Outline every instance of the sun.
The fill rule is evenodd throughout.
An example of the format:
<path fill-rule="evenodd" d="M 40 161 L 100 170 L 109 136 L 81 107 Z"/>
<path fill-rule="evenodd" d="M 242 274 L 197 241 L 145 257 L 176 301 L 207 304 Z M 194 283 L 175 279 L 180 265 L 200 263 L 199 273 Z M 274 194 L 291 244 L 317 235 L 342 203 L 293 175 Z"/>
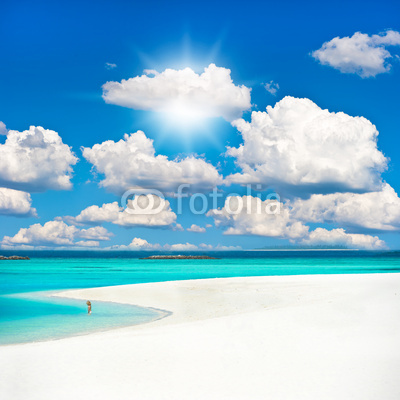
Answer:
<path fill-rule="evenodd" d="M 192 149 L 192 144 L 202 140 L 207 142 L 216 148 L 220 147 L 218 136 L 215 132 L 215 127 L 220 125 L 223 119 L 216 110 L 206 104 L 203 99 L 193 97 L 190 101 L 180 98 L 174 98 L 145 117 L 148 123 L 153 126 L 157 132 L 158 144 L 167 141 L 178 141 L 184 145 L 188 151 Z M 142 53 L 138 54 L 145 68 L 151 68 L 150 72 L 163 71 L 168 68 L 179 70 L 189 68 L 199 74 L 204 70 L 205 66 L 218 63 L 219 54 L 223 38 L 223 32 L 213 45 L 206 49 L 201 43 L 192 43 L 189 34 L 185 34 L 180 45 L 158 50 L 157 57 Z"/>
<path fill-rule="evenodd" d="M 206 125 L 210 117 L 209 111 L 203 107 L 192 104 L 186 104 L 182 101 L 175 101 L 165 107 L 161 112 L 163 119 L 169 124 L 176 127 L 180 128 L 184 128 L 189 132 L 192 130 L 189 128 L 195 128 L 200 126 L 198 125 Z"/>

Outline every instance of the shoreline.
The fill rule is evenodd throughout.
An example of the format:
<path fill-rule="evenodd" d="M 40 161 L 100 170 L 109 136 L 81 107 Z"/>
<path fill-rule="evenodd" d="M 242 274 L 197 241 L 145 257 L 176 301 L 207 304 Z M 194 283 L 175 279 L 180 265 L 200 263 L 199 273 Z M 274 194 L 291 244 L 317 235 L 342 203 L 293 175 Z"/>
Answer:
<path fill-rule="evenodd" d="M 148 307 L 140 307 L 151 312 L 154 315 L 138 321 L 130 321 L 129 316 L 124 319 L 119 318 L 119 324 L 110 324 L 109 321 L 102 321 L 104 325 L 97 323 L 98 327 L 91 325 L 85 329 L 77 326 L 77 320 L 71 322 L 77 327 L 66 332 L 58 331 L 54 336 L 50 335 L 44 336 L 39 333 L 33 333 L 34 339 L 22 338 L 18 338 L 18 332 L 13 336 L 15 341 L 7 341 L 0 337 L 0 348 L 10 346 L 14 346 L 39 343 L 43 343 L 90 335 L 98 333 L 104 333 L 109 331 L 133 327 L 153 322 L 171 315 L 169 311 Z M 87 318 L 86 305 L 82 306 L 80 299 L 76 299 L 70 296 L 58 295 L 66 290 L 64 288 L 61 293 L 60 290 L 41 291 L 12 294 L 11 297 L 21 300 L 32 301 L 57 306 L 76 307 L 81 306 L 83 312 L 76 314 L 59 314 L 67 318 L 75 318 L 83 321 Z M 132 307 L 133 316 L 138 311 L 134 304 L 125 304 L 118 302 L 113 302 L 101 300 L 96 302 L 96 315 L 101 304 L 100 311 L 102 317 L 107 313 L 114 316 L 113 312 L 118 311 L 119 306 Z M 12 333 L 8 333 L 7 337 L 11 337 Z M 47 328 L 53 329 L 54 325 Z M 27 327 L 19 327 L 20 330 Z M 103 309 L 107 305 L 107 310 Z"/>
<path fill-rule="evenodd" d="M 11 399 L 40 399 L 105 398 L 126 399 L 134 397 L 140 399 L 263 399 L 267 398 L 308 399 L 313 398 L 400 399 L 400 386 L 396 372 L 400 367 L 400 346 L 398 342 L 400 331 L 400 273 L 378 274 L 306 275 L 206 279 L 140 284 L 65 291 L 56 293 L 57 297 L 96 301 L 109 301 L 168 311 L 170 315 L 148 323 L 51 341 L 20 344 L 0 347 L 0 366 L 3 377 L 0 383 L 0 397 Z"/>

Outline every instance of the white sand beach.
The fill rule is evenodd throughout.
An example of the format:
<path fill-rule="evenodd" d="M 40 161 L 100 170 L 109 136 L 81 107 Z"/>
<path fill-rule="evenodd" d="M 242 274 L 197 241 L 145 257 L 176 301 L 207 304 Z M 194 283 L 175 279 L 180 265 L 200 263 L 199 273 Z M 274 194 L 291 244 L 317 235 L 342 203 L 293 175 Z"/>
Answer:
<path fill-rule="evenodd" d="M 371 399 L 399 400 L 400 394 L 400 274 L 369 274 L 365 275 L 333 275 L 257 277 L 168 282 L 68 291 L 58 295 L 92 301 L 94 313 L 96 301 L 112 301 L 165 310 L 172 313 L 159 320 L 143 325 L 52 341 L 0 347 L 0 398 L 5 400 L 120 399 L 156 400 L 233 399 L 313 399 L 324 400 Z"/>

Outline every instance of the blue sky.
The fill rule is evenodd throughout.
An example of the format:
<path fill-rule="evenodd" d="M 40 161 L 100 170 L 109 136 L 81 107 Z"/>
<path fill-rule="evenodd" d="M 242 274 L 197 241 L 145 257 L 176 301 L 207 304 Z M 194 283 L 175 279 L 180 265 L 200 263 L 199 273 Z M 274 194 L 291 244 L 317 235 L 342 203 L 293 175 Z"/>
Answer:
<path fill-rule="evenodd" d="M 267 246 L 340 244 L 363 248 L 364 238 L 344 235 L 362 235 L 379 238 L 390 248 L 399 248 L 400 210 L 396 195 L 375 197 L 380 204 L 378 212 L 370 198 L 354 198 L 353 194 L 380 193 L 385 181 L 398 194 L 400 190 L 399 113 L 398 89 L 400 81 L 399 44 L 395 36 L 389 41 L 373 39 L 366 51 L 378 48 L 391 54 L 384 60 L 385 72 L 373 65 L 370 76 L 363 77 L 362 60 L 351 53 L 352 62 L 343 65 L 346 48 L 339 54 L 326 52 L 328 63 L 311 55 L 334 38 L 354 38 L 356 32 L 364 33 L 366 42 L 375 35 L 388 38 L 388 32 L 399 32 L 400 3 L 392 1 L 319 3 L 315 2 L 205 2 L 193 4 L 186 2 L 70 1 L 66 2 L 26 1 L 2 1 L 0 7 L 2 40 L 0 46 L 3 61 L 0 66 L 0 119 L 10 131 L 24 132 L 32 125 L 55 131 L 79 160 L 72 168 L 72 188 L 66 191 L 51 185 L 40 192 L 34 188 L 37 183 L 5 184 L 4 171 L 0 169 L 0 187 L 20 190 L 31 195 L 31 206 L 37 210 L 37 216 L 24 215 L 4 206 L 0 221 L 0 240 L 6 236 L 14 239 L 2 243 L 4 248 L 24 245 L 56 247 L 64 243 L 73 248 L 79 240 L 98 242 L 99 247 L 127 245 L 136 237 L 150 244 L 202 244 L 256 248 Z M 166 156 L 171 161 L 191 156 L 215 167 L 223 179 L 235 173 L 243 174 L 243 163 L 250 165 L 248 158 L 239 165 L 236 158 L 226 156 L 227 146 L 238 148 L 244 141 L 242 134 L 232 121 L 220 116 L 182 125 L 181 115 L 168 116 L 151 109 L 129 108 L 107 103 L 102 97 L 102 86 L 107 82 L 118 82 L 143 75 L 146 69 L 162 72 L 167 68 L 178 71 L 188 67 L 200 76 L 210 64 L 229 70 L 233 86 L 251 89 L 251 107 L 242 107 L 242 119 L 251 121 L 251 110 L 264 112 L 267 106 L 273 107 L 287 96 L 310 100 L 321 109 L 354 117 L 362 116 L 375 125 L 379 133 L 376 150 L 389 159 L 386 171 L 376 172 L 380 166 L 369 167 L 363 160 L 372 158 L 371 153 L 359 156 L 359 147 L 369 148 L 372 142 L 346 144 L 341 132 L 346 129 L 358 131 L 353 119 L 345 126 L 323 126 L 324 133 L 334 131 L 331 137 L 343 146 L 343 151 L 338 151 L 338 173 L 347 174 L 338 186 L 318 175 L 318 184 L 308 191 L 293 176 L 289 190 L 282 171 L 273 179 L 270 175 L 258 172 L 250 179 L 253 186 L 261 179 L 263 190 L 251 192 L 255 198 L 258 192 L 264 200 L 269 191 L 276 190 L 287 208 L 300 198 L 305 201 L 311 197 L 335 194 L 350 215 L 358 204 L 368 218 L 387 219 L 385 227 L 377 221 L 362 222 L 364 213 L 358 220 L 331 209 L 325 211 L 324 216 L 307 220 L 305 208 L 322 207 L 309 202 L 298 213 L 302 218 L 292 213 L 283 230 L 269 229 L 270 219 L 228 217 L 224 219 L 189 213 L 187 198 L 184 214 L 176 216 L 174 223 L 153 227 L 136 224 L 129 228 L 110 222 L 80 223 L 64 217 L 75 217 L 88 207 L 119 202 L 121 193 L 101 185 L 105 176 L 82 156 L 81 147 L 91 148 L 108 140 L 119 141 L 123 136 L 141 130 L 153 143 L 156 154 Z M 59 232 L 56 241 L 28 232 L 15 237 L 21 229 L 56 219 L 76 228 L 65 236 Z M 233 193 L 245 195 L 247 189 L 235 181 L 231 185 L 217 184 L 223 196 L 218 205 L 222 207 L 227 196 Z M 365 183 L 360 190 L 354 182 L 343 188 L 357 173 L 378 176 L 380 188 Z M 298 163 L 314 154 L 303 150 L 311 147 L 308 141 L 295 150 L 294 157 L 301 152 Z M 78 232 L 98 226 L 104 226 L 108 240 L 99 239 L 99 231 L 88 234 Z M 326 233 L 315 229 L 342 230 L 324 242 Z M 186 231 L 193 223 L 207 229 L 205 233 Z M 265 83 L 279 84 L 279 88 L 273 95 L 265 89 Z M 176 199 L 167 193 L 172 213 L 177 213 Z M 287 105 L 286 117 L 290 114 L 290 107 L 303 107 L 299 102 Z M 354 157 L 354 164 L 339 161 L 343 155 L 348 159 Z M 0 144 L 4 146 L 10 134 L 0 136 Z M 315 154 L 323 154 L 330 147 L 322 146 Z M 303 226 L 293 234 L 297 222 Z M 265 166 L 274 161 L 266 156 Z M 279 129 L 287 125 L 279 119 Z M 137 170 L 125 172 L 134 176 Z M 375 248 L 383 247 L 375 240 Z"/>

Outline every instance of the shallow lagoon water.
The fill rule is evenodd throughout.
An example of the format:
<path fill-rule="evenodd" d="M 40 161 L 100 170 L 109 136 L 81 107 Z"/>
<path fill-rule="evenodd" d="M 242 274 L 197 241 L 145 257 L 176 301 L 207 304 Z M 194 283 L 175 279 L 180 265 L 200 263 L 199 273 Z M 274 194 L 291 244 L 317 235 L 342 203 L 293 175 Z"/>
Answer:
<path fill-rule="evenodd" d="M 50 297 L 44 292 L 0 296 L 0 345 L 59 339 L 66 337 L 79 335 L 149 322 L 162 316 L 162 313 L 149 309 L 128 305 L 109 302 L 92 302 L 92 314 L 88 315 L 85 301 L 54 297 Z"/>
<path fill-rule="evenodd" d="M 84 252 L 59 252 L 27 253 L 32 259 L 28 261 L 0 261 L 0 344 L 18 343 L 52 339 L 143 323 L 159 317 L 155 311 L 127 305 L 103 302 L 92 303 L 93 314 L 88 316 L 85 301 L 79 301 L 49 297 L 47 291 L 59 291 L 67 289 L 95 287 L 174 280 L 246 276 L 359 273 L 400 272 L 400 252 L 304 251 L 277 251 L 208 253 L 221 259 L 212 260 L 142 260 L 138 258 L 149 255 L 148 253 Z"/>

